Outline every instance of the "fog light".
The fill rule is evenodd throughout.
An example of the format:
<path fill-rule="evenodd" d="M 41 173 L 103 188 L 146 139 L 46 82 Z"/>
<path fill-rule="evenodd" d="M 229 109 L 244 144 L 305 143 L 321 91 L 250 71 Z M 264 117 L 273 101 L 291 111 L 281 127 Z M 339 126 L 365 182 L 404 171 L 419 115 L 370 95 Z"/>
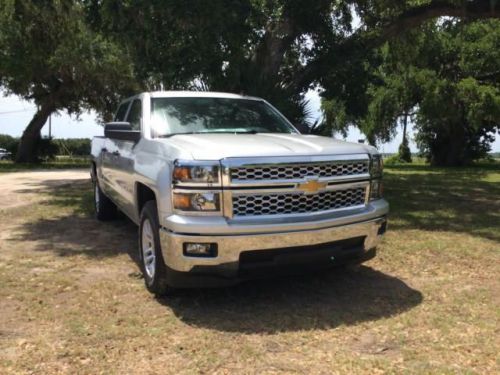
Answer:
<path fill-rule="evenodd" d="M 184 243 L 183 247 L 184 247 L 183 251 L 186 256 L 209 257 L 217 257 L 217 245 L 214 243 Z"/>

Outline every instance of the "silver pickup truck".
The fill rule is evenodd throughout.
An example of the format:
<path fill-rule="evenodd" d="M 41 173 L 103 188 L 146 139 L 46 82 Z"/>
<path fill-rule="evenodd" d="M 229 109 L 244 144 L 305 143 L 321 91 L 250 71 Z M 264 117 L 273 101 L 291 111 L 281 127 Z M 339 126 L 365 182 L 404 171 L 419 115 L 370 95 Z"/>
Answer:
<path fill-rule="evenodd" d="M 161 295 L 175 288 L 224 285 L 251 278 L 271 276 L 281 272 L 290 273 L 351 263 L 360 263 L 375 256 L 375 249 L 386 229 L 388 204 L 382 197 L 382 160 L 376 149 L 363 144 L 349 143 L 315 135 L 301 135 L 283 115 L 263 99 L 230 94 L 203 92 L 146 92 L 123 101 L 117 110 L 114 121 L 105 125 L 105 136 L 93 138 L 91 175 L 94 186 L 96 216 L 100 220 L 114 219 L 118 209 L 139 226 L 139 251 L 146 287 L 153 293 Z"/>

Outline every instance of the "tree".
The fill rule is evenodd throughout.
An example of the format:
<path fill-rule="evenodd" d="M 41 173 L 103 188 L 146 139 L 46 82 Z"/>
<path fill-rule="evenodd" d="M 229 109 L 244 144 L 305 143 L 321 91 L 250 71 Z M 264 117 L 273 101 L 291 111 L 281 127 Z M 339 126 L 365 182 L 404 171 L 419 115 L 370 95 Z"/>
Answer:
<path fill-rule="evenodd" d="M 428 19 L 444 15 L 458 15 L 465 18 L 497 17 L 497 6 L 485 0 L 461 1 L 442 1 L 350 0 L 346 1 L 312 0 L 306 4 L 299 0 L 213 0 L 208 4 L 205 0 L 177 1 L 173 0 L 155 1 L 138 0 L 125 2 L 117 0 L 85 0 L 86 8 L 91 23 L 95 29 L 120 40 L 130 52 L 141 80 L 150 88 L 164 87 L 169 89 L 196 88 L 236 92 L 260 96 L 269 100 L 295 122 L 308 123 L 304 95 L 311 87 L 322 86 L 342 103 L 344 95 L 349 97 L 349 113 L 356 105 L 361 112 L 368 106 L 364 93 L 370 80 L 370 74 L 365 74 L 365 65 L 373 56 L 372 49 L 398 33 L 401 28 L 416 27 Z M 353 11 L 360 15 L 362 24 L 357 30 L 352 27 Z M 345 88 L 333 91 L 331 86 L 341 84 Z M 359 81 L 359 85 L 349 85 L 353 78 Z"/>
<path fill-rule="evenodd" d="M 79 2 L 67 0 L 48 0 L 40 1 L 2 0 L 0 4 L 0 85 L 6 93 L 18 95 L 24 99 L 34 101 L 38 109 L 23 133 L 16 156 L 16 162 L 36 162 L 40 132 L 50 114 L 64 109 L 70 114 L 78 114 L 85 110 L 93 109 L 104 115 L 112 111 L 121 94 L 132 91 L 134 87 L 132 67 L 127 56 L 115 43 L 90 29 L 85 22 L 83 9 Z"/>
<path fill-rule="evenodd" d="M 463 21 L 452 18 L 431 22 L 408 32 L 396 39 L 390 41 L 378 50 L 376 63 L 365 67 L 364 73 L 366 90 L 361 95 L 361 100 L 369 104 L 360 108 L 351 104 L 345 95 L 338 105 L 343 107 L 338 118 L 347 118 L 346 122 L 332 122 L 333 113 L 325 117 L 329 126 L 342 130 L 351 123 L 358 126 L 372 143 L 389 141 L 395 135 L 398 124 L 404 121 L 411 113 L 418 133 L 416 140 L 420 148 L 433 165 L 462 165 L 485 155 L 500 125 L 500 95 L 498 81 L 500 74 L 500 22 L 496 20 Z M 403 138 L 402 152 L 407 140 Z M 340 102 L 337 96 L 334 103 Z"/>
<path fill-rule="evenodd" d="M 132 0 L 124 2 L 117 0 L 46 0 L 40 1 L 2 0 L 0 11 L 0 83 L 7 91 L 34 101 L 40 108 L 23 135 L 17 158 L 20 162 L 34 158 L 33 148 L 48 114 L 63 109 L 73 114 L 92 107 L 103 113 L 109 111 L 120 95 L 127 92 L 131 83 L 139 81 L 140 88 L 159 89 L 199 88 L 246 93 L 267 98 L 295 122 L 308 123 L 307 104 L 303 96 L 311 87 L 320 86 L 326 89 L 327 95 L 346 107 L 346 119 L 354 112 L 366 112 L 368 97 L 365 92 L 374 75 L 365 68 L 377 58 L 374 48 L 398 33 L 401 28 L 416 27 L 428 19 L 448 15 L 470 18 L 498 16 L 496 3 L 488 0 L 403 0 L 312 0 L 306 4 L 299 0 L 192 0 Z M 361 17 L 361 26 L 355 30 L 352 26 L 353 10 Z M 351 85 L 353 76 L 357 82 Z"/>
<path fill-rule="evenodd" d="M 304 96 L 312 81 L 296 79 L 296 72 L 308 58 L 309 51 L 307 45 L 331 30 L 348 28 L 350 23 L 350 13 L 347 6 L 338 7 L 332 14 L 332 1 L 316 0 L 305 6 L 302 1 L 294 0 L 289 1 L 279 0 L 260 1 L 248 0 L 215 0 L 208 3 L 203 0 L 181 2 L 173 0 L 159 1 L 139 1 L 124 2 L 113 0 L 91 0 L 86 2 L 89 16 L 95 29 L 120 41 L 129 50 L 137 69 L 139 78 L 149 89 L 197 89 L 201 88 L 217 91 L 226 91 L 261 96 L 273 102 L 295 122 L 306 122 L 307 116 Z"/>

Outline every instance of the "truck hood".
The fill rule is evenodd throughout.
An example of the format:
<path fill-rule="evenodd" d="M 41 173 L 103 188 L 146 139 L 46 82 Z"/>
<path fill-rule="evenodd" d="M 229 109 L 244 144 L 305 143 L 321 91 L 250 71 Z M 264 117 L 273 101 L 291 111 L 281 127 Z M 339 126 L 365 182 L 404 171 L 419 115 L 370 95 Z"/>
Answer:
<path fill-rule="evenodd" d="M 191 153 L 194 160 L 218 160 L 233 157 L 250 157 L 285 156 L 343 154 L 370 153 L 376 152 L 375 148 L 361 144 L 336 140 L 332 138 L 312 135 L 264 133 L 254 134 L 213 134 L 206 134 L 178 135 L 161 140 L 182 151 Z"/>

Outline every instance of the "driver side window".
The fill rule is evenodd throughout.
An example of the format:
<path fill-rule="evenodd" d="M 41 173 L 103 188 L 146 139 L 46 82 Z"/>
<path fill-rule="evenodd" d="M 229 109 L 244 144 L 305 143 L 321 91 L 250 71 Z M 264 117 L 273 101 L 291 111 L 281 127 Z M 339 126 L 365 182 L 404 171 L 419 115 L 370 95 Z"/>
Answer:
<path fill-rule="evenodd" d="M 139 131 L 141 130 L 142 107 L 142 104 L 140 99 L 135 99 L 137 100 L 134 100 L 129 111 L 126 121 L 130 123 L 132 128 L 132 130 Z"/>
<path fill-rule="evenodd" d="M 130 103 L 131 102 L 128 102 L 121 104 L 118 109 L 115 116 L 114 121 L 119 121 L 117 122 L 124 121 L 127 110 Z"/>

